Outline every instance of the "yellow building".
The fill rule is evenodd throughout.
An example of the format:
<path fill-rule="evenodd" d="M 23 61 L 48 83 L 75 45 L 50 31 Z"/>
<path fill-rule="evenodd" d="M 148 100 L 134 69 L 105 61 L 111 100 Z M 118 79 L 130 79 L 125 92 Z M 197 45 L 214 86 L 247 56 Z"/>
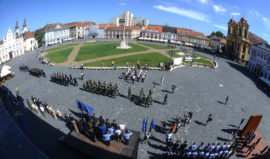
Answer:
<path fill-rule="evenodd" d="M 238 23 L 232 18 L 229 22 L 228 25 L 227 43 L 226 46 L 226 55 L 234 59 L 238 62 L 244 65 L 247 65 L 249 60 L 249 54 L 251 45 L 256 45 L 254 44 L 262 43 L 267 44 L 267 42 L 253 33 L 249 32 L 249 26 L 246 19 L 242 17 Z"/>

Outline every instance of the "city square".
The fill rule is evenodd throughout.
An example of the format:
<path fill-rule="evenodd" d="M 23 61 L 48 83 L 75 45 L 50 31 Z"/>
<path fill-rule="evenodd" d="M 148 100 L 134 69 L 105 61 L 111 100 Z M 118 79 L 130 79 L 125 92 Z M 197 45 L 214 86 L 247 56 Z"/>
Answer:
<path fill-rule="evenodd" d="M 188 112 L 193 112 L 193 117 L 190 123 L 185 127 L 179 129 L 178 133 L 173 135 L 173 139 L 187 140 L 189 146 L 194 142 L 214 143 L 228 141 L 232 139 L 232 131 L 236 129 L 232 125 L 238 125 L 242 118 L 248 119 L 251 114 L 265 114 L 259 128 L 267 141 L 269 136 L 267 135 L 270 131 L 268 125 L 269 97 L 263 92 L 259 90 L 253 91 L 257 86 L 251 79 L 241 72 L 241 67 L 237 64 L 221 57 L 216 57 L 219 67 L 215 69 L 186 66 L 176 69 L 171 72 L 157 71 L 149 71 L 144 83 L 140 82 L 132 83 L 121 78 L 121 75 L 124 70 L 84 70 L 85 79 L 97 80 L 109 82 L 117 83 L 119 87 L 119 96 L 112 98 L 83 91 L 76 87 L 70 86 L 66 87 L 50 82 L 48 78 L 38 78 L 19 70 L 18 66 L 25 64 L 30 67 L 35 67 L 42 68 L 48 76 L 54 72 L 61 72 L 69 74 L 75 77 L 80 77 L 80 70 L 59 66 L 50 66 L 41 64 L 37 58 L 39 54 L 36 52 L 21 56 L 7 63 L 15 71 L 15 77 L 5 83 L 6 87 L 15 94 L 15 87 L 17 84 L 20 90 L 20 94 L 23 99 L 30 99 L 32 95 L 42 100 L 46 101 L 56 109 L 58 109 L 63 113 L 71 113 L 76 117 L 80 112 L 75 104 L 77 99 L 91 106 L 96 114 L 101 115 L 111 120 L 115 119 L 117 122 L 124 121 L 129 129 L 141 131 L 142 121 L 146 116 L 149 120 L 154 119 L 155 125 L 160 125 L 160 121 L 171 121 L 178 116 L 182 116 Z M 152 135 L 154 136 L 149 145 L 139 145 L 138 158 L 161 157 L 165 149 L 165 134 L 156 131 L 152 131 Z M 146 93 L 153 88 L 153 83 L 157 83 L 157 89 L 153 96 L 153 104 L 148 108 L 127 99 L 128 87 L 131 87 L 132 95 L 138 95 L 142 87 Z M 69 133 L 69 129 L 65 126 L 65 122 L 48 117 L 39 116 L 40 118 L 53 127 L 65 134 Z M 25 122 L 31 129 L 32 121 L 29 117 L 22 115 Z M 213 121 L 206 126 L 202 124 L 206 122 L 207 118 L 210 113 L 213 115 Z M 167 92 L 168 96 L 168 105 L 162 105 L 164 96 Z M 176 90 L 172 95 L 171 90 L 172 83 L 177 86 Z M 46 146 L 41 143 L 37 143 L 39 147 L 44 148 L 46 153 Z M 229 94 L 229 100 L 227 105 L 224 104 L 225 100 Z M 163 85 L 160 85 L 162 76 L 165 78 Z M 82 87 L 82 81 L 78 80 L 79 87 Z M 211 57 L 210 53 L 202 55 Z M 241 85 L 248 86 L 242 89 Z M 27 107 L 26 101 L 24 100 L 25 107 Z M 32 139 L 34 141 L 40 139 Z M 252 106 L 257 104 L 257 107 Z"/>
<path fill-rule="evenodd" d="M 219 1 L 207 0 L 146 0 L 131 0 L 69 1 L 58 0 L 38 1 L 0 0 L 0 17 L 1 21 L 0 36 L 0 158 L 7 159 L 27 158 L 36 159 L 148 159 L 270 159 L 270 153 L 270 83 L 270 17 L 268 1 L 263 0 L 259 3 L 248 0 L 223 0 Z"/>

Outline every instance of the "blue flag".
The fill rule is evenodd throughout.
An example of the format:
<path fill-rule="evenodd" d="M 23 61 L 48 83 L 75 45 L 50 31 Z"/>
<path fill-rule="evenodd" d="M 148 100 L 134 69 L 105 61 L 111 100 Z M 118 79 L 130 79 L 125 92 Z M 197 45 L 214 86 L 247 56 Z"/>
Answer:
<path fill-rule="evenodd" d="M 146 132 L 146 128 L 145 130 L 146 127 L 145 124 L 146 126 L 146 122 L 145 118 L 144 118 L 142 126 L 142 132 L 145 133 Z"/>
<path fill-rule="evenodd" d="M 82 111 L 83 111 L 89 114 L 90 115 L 92 115 L 94 110 L 93 108 L 77 100 L 76 99 L 77 104 L 77 108 L 81 110 Z"/>
<path fill-rule="evenodd" d="M 155 128 L 154 120 L 152 118 L 151 124 L 149 130 L 151 133 L 151 129 L 154 128 Z"/>
<path fill-rule="evenodd" d="M 148 119 L 148 117 L 146 120 L 145 129 L 145 133 L 147 130 Z"/>
<path fill-rule="evenodd" d="M 81 104 L 85 111 L 90 115 L 92 115 L 94 110 L 93 108 L 81 102 Z"/>

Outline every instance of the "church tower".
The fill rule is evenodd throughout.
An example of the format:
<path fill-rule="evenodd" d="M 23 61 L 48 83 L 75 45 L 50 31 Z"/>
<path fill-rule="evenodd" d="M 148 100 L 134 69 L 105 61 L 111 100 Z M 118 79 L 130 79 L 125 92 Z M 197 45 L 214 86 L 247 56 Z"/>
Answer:
<path fill-rule="evenodd" d="M 26 25 L 26 19 L 24 19 L 23 30 L 22 32 L 23 34 L 27 32 L 28 31 Z"/>
<path fill-rule="evenodd" d="M 18 37 L 20 35 L 19 32 L 18 20 L 16 20 L 15 32 L 15 36 Z"/>

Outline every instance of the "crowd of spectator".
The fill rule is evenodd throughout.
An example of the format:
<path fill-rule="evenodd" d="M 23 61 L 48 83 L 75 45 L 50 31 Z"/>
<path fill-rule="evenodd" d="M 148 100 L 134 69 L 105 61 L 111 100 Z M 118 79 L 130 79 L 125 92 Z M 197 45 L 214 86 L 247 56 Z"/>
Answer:
<path fill-rule="evenodd" d="M 80 119 L 76 119 L 70 114 L 68 117 L 65 113 L 64 117 L 67 122 L 69 128 L 79 132 L 85 135 L 91 140 L 94 142 L 97 140 L 104 142 L 108 147 L 110 144 L 111 140 L 114 140 L 118 142 L 122 142 L 127 145 L 129 144 L 129 140 L 131 135 L 133 134 L 130 130 L 126 129 L 126 124 L 122 121 L 118 124 L 115 120 L 111 121 L 108 119 L 104 119 L 103 116 L 97 117 L 95 113 L 92 114 L 94 115 L 89 116 L 89 114 L 83 114 L 83 117 Z"/>

